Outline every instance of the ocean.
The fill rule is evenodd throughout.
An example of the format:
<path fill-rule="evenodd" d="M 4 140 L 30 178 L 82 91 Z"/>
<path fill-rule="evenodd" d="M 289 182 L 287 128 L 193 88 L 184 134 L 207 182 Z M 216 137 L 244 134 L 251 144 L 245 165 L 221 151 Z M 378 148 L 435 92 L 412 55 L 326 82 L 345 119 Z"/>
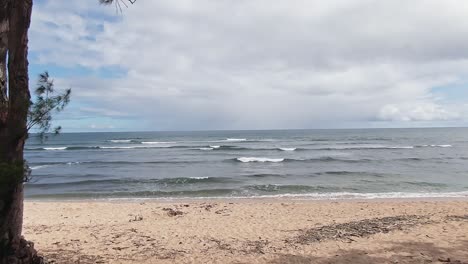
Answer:
<path fill-rule="evenodd" d="M 443 197 L 468 197 L 468 128 L 426 128 L 422 129 L 377 129 L 234 131 L 95 133 L 66 133 L 51 137 L 43 144 L 32 134 L 25 147 L 25 156 L 32 170 L 32 179 L 26 185 L 26 199 L 139 199 L 216 198 L 294 197 L 312 199 L 341 199 Z"/>

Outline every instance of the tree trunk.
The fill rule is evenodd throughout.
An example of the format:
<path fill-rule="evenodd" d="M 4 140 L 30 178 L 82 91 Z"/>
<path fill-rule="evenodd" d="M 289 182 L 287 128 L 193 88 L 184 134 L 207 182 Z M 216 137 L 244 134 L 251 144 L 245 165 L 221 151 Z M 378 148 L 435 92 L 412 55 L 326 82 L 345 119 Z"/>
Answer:
<path fill-rule="evenodd" d="M 8 31 L 8 27 L 9 27 L 7 11 L 8 10 L 7 5 L 8 1 L 2 1 L 0 4 L 0 129 L 6 125 L 5 123 L 6 121 L 8 103 L 7 90 L 7 60 L 6 62 L 7 55 L 8 35 L 7 37 Z"/>
<path fill-rule="evenodd" d="M 0 10 L 0 23 L 5 22 L 10 25 L 7 30 L 8 74 L 7 96 L 8 100 L 6 109 L 2 107 L 0 125 L 0 263 L 11 263 L 20 264 L 41 263 L 31 243 L 21 238 L 23 218 L 23 183 L 26 173 L 23 155 L 24 144 L 27 137 L 27 116 L 30 100 L 27 57 L 28 49 L 28 30 L 30 25 L 32 6 L 32 0 L 1 0 L 0 7 L 5 10 Z M 3 57 L 2 63 L 6 62 Z"/>
<path fill-rule="evenodd" d="M 2 32 L 2 25 L 0 21 L 0 128 L 4 126 L 6 121 L 6 116 L 8 106 L 7 87 L 7 78 L 6 63 L 7 53 L 6 44 L 7 36 Z"/>

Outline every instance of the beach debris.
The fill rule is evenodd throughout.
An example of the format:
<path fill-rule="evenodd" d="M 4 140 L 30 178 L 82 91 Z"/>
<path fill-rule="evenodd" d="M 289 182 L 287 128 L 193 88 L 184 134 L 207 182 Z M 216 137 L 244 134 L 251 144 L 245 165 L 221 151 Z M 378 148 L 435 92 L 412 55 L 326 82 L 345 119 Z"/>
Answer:
<path fill-rule="evenodd" d="M 207 205 L 203 205 L 202 208 L 203 208 L 207 211 L 212 211 L 210 210 L 216 206 L 216 204 L 211 205 L 213 204 L 209 204 Z"/>
<path fill-rule="evenodd" d="M 438 258 L 438 261 L 443 262 L 450 263 L 451 261 L 451 259 L 449 258 Z"/>
<path fill-rule="evenodd" d="M 230 214 L 228 213 L 232 212 L 232 211 L 226 208 L 222 208 L 224 209 L 217 210 L 216 209 L 215 214 L 218 214 L 224 216 L 230 216 Z"/>
<path fill-rule="evenodd" d="M 444 263 L 462 264 L 466 262 L 463 262 L 459 260 L 453 260 L 450 258 L 438 258 L 438 261 Z"/>
<path fill-rule="evenodd" d="M 139 215 L 135 215 L 134 218 L 130 219 L 129 222 L 143 221 L 141 220 L 143 220 L 143 216 Z"/>
<path fill-rule="evenodd" d="M 291 241 L 290 239 L 285 242 L 296 242 L 302 244 L 306 244 L 315 242 L 319 242 L 327 240 L 344 240 L 350 242 L 354 242 L 354 238 L 360 238 L 369 236 L 380 233 L 388 233 L 395 230 L 401 230 L 419 224 L 430 223 L 425 216 L 410 215 L 400 216 L 367 219 L 359 221 L 353 221 L 344 223 L 334 224 L 319 227 L 306 230 L 301 234 Z"/>
<path fill-rule="evenodd" d="M 270 242 L 267 240 L 263 240 L 262 241 L 261 236 L 258 241 L 248 241 L 244 243 L 244 248 L 240 250 L 242 252 L 249 255 L 252 254 L 265 254 L 265 247 L 267 247 L 268 246 Z"/>
<path fill-rule="evenodd" d="M 181 211 L 172 209 L 173 208 L 163 208 L 162 210 L 167 212 L 167 215 L 171 217 L 178 216 L 178 215 L 182 215 L 185 214 Z"/>
<path fill-rule="evenodd" d="M 459 260 L 453 260 L 450 258 L 438 258 L 438 261 L 444 263 L 460 264 L 463 264 L 467 262 L 463 262 Z"/>
<path fill-rule="evenodd" d="M 128 247 L 123 247 L 117 246 L 119 247 L 113 247 L 112 249 L 120 251 L 124 249 L 130 248 Z"/>
<path fill-rule="evenodd" d="M 454 221 L 464 221 L 468 220 L 468 215 L 450 215 L 452 216 L 447 216 L 447 220 Z"/>
<path fill-rule="evenodd" d="M 214 242 L 216 246 L 219 250 L 225 250 L 231 252 L 229 253 L 233 253 L 234 251 L 230 244 L 223 242 L 220 240 L 212 238 L 212 239 L 209 240 L 209 242 Z"/>

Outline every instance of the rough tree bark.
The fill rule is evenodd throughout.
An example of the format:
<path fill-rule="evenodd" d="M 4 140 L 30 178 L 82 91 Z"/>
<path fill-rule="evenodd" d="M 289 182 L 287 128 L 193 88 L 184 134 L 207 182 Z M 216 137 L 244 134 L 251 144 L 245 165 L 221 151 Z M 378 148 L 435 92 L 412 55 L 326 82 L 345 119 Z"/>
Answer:
<path fill-rule="evenodd" d="M 0 75 L 2 84 L 0 98 L 0 190 L 0 263 L 28 264 L 42 262 L 37 256 L 32 243 L 28 242 L 21 237 L 23 218 L 23 182 L 26 173 L 24 164 L 23 153 L 24 146 L 27 135 L 27 115 L 29 107 L 30 97 L 28 82 L 28 62 L 27 58 L 28 48 L 28 31 L 30 24 L 32 5 L 32 0 L 2 0 L 0 4 L 0 25 L 2 41 L 0 43 L 0 51 L 6 50 L 6 54 L 0 53 L 0 72 L 4 67 L 7 58 L 8 60 L 8 77 L 4 72 Z"/>
<path fill-rule="evenodd" d="M 7 94 L 7 64 L 6 60 L 7 56 L 7 48 L 8 40 L 7 36 L 8 32 L 8 27 L 9 25 L 7 17 L 7 5 L 8 1 L 2 1 L 0 4 L 0 129 L 4 126 L 6 121 L 7 105 L 8 101 Z"/>

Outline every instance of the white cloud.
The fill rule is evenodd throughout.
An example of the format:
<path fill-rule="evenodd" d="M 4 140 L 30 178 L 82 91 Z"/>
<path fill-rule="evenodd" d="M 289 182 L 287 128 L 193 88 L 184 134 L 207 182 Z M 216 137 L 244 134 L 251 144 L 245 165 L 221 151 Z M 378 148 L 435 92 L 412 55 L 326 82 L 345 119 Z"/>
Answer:
<path fill-rule="evenodd" d="M 456 107 L 443 105 L 431 92 L 431 88 L 451 85 L 466 79 L 468 71 L 468 3 L 455 0 L 402 1 L 340 0 L 281 0 L 199 1 L 175 0 L 139 1 L 120 15 L 114 13 L 114 9 L 98 6 L 96 0 L 84 0 L 74 4 L 57 0 L 50 0 L 35 7 L 31 32 L 31 50 L 39 55 L 34 63 L 51 63 L 66 67 L 84 67 L 95 70 L 118 66 L 128 71 L 125 76 L 117 78 L 69 78 L 57 81 L 74 89 L 74 100 L 96 110 L 97 114 L 118 118 L 119 114 L 140 117 L 155 129 L 292 128 L 334 126 L 353 123 L 363 125 L 376 120 L 391 122 L 404 120 L 409 122 L 455 120 L 465 119 L 466 115 Z"/>
<path fill-rule="evenodd" d="M 379 118 L 386 121 L 441 121 L 454 120 L 460 117 L 459 113 L 446 110 L 442 106 L 430 103 L 413 103 L 415 104 L 393 105 L 385 105 L 380 111 Z"/>

